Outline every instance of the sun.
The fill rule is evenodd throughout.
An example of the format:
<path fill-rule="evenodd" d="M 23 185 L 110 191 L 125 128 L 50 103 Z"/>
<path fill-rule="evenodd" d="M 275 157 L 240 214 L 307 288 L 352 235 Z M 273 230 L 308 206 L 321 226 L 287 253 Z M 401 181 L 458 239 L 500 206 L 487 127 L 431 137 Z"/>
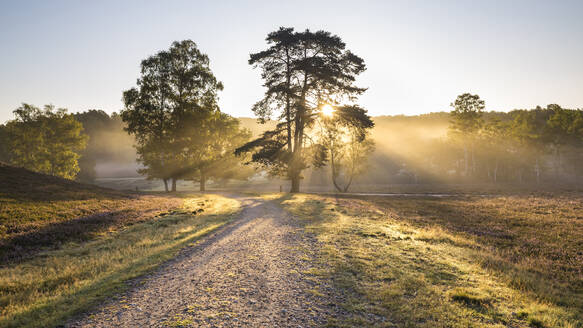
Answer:
<path fill-rule="evenodd" d="M 322 107 L 321 111 L 324 116 L 328 117 L 332 117 L 334 113 L 334 109 L 330 104 L 326 104 Z"/>

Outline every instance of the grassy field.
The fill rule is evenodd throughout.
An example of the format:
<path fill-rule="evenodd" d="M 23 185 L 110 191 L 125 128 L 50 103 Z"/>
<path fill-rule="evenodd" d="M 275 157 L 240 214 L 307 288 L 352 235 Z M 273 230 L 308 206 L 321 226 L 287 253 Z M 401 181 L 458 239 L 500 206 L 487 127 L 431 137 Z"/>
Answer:
<path fill-rule="evenodd" d="M 127 287 L 126 281 L 144 274 L 176 255 L 177 251 L 229 222 L 239 208 L 238 201 L 216 195 L 175 195 L 171 196 L 128 194 L 76 183 L 15 168 L 1 166 L 0 177 L 9 183 L 0 185 L 0 291 L 0 327 L 48 327 L 58 325 L 76 314 L 87 310 L 101 301 Z"/>
<path fill-rule="evenodd" d="M 126 225 L 148 220 L 159 214 L 181 206 L 183 199 L 175 196 L 135 194 L 124 193 L 91 185 L 82 184 L 5 165 L 0 163 L 0 233 L 0 263 L 19 261 L 33 256 L 41 251 L 54 249 L 69 242 L 82 242 L 116 230 Z"/>
<path fill-rule="evenodd" d="M 331 326 L 418 327 L 583 327 L 583 202 L 581 195 L 564 193 L 560 195 L 547 194 L 494 197 L 422 198 L 383 198 L 379 197 L 339 198 L 310 195 L 285 196 L 279 199 L 283 206 L 304 221 L 308 230 L 314 233 L 322 244 L 323 268 L 313 274 L 332 279 L 334 284 L 349 295 L 343 305 L 349 314 L 346 318 L 333 318 Z"/>

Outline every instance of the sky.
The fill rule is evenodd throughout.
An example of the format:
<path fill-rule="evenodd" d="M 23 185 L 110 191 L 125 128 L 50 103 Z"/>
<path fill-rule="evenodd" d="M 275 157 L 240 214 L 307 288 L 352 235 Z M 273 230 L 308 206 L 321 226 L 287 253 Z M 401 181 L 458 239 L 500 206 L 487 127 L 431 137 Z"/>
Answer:
<path fill-rule="evenodd" d="M 38 105 L 51 104 L 75 112 L 99 108 L 109 113 L 123 109 L 122 92 L 136 85 L 141 60 L 169 47 L 174 40 L 192 39 L 210 57 L 212 70 L 226 87 L 220 95 L 221 110 L 238 117 L 254 117 L 250 107 L 262 97 L 264 91 L 259 71 L 247 64 L 249 54 L 266 48 L 265 36 L 281 26 L 315 30 L 323 29 L 340 36 L 350 50 L 365 60 L 367 71 L 358 78 L 357 85 L 369 88 L 359 101 L 372 115 L 409 115 L 450 110 L 449 104 L 460 94 L 466 92 L 476 93 L 485 100 L 487 110 L 505 111 L 557 103 L 568 108 L 583 108 L 583 1 L 491 0 L 477 1 L 340 1 L 177 1 L 53 1 L 0 0 L 0 123 L 13 118 L 12 113 L 22 102 Z"/>

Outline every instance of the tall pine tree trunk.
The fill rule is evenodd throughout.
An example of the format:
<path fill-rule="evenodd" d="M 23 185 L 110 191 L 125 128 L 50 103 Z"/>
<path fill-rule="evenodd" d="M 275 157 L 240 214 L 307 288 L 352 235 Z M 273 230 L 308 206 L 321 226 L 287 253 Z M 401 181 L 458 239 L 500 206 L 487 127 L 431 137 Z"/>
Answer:
<path fill-rule="evenodd" d="M 295 120 L 294 143 L 294 147 L 291 162 L 291 172 L 290 176 L 291 180 L 291 193 L 298 193 L 300 190 L 300 180 L 302 168 L 302 150 L 303 146 L 304 118 L 305 111 L 307 107 L 306 98 L 306 94 L 308 82 L 308 74 L 304 71 L 304 80 L 300 100 L 301 105 L 298 109 L 294 119 Z M 306 50 L 305 50 L 304 56 L 306 56 Z"/>
<path fill-rule="evenodd" d="M 300 189 L 300 177 L 299 173 L 293 173 L 295 174 L 291 176 L 291 187 L 290 192 L 293 193 L 298 193 Z"/>
<path fill-rule="evenodd" d="M 168 179 L 164 178 L 163 181 L 164 182 L 165 192 L 169 192 L 168 183 Z"/>

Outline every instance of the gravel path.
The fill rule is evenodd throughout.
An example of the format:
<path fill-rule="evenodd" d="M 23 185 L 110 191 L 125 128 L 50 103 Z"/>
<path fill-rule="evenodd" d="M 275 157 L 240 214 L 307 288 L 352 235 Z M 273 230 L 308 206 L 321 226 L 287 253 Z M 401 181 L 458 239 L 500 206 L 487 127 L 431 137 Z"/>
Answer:
<path fill-rule="evenodd" d="M 334 289 L 306 272 L 313 268 L 317 244 L 311 237 L 306 235 L 294 219 L 276 204 L 256 198 L 240 198 L 243 208 L 239 218 L 195 246 L 184 249 L 177 258 L 167 263 L 154 273 L 134 282 L 133 288 L 78 321 L 69 323 L 67 327 L 165 327 L 169 326 L 216 327 L 312 327 L 324 325 L 328 316 L 335 316 L 337 311 Z"/>

